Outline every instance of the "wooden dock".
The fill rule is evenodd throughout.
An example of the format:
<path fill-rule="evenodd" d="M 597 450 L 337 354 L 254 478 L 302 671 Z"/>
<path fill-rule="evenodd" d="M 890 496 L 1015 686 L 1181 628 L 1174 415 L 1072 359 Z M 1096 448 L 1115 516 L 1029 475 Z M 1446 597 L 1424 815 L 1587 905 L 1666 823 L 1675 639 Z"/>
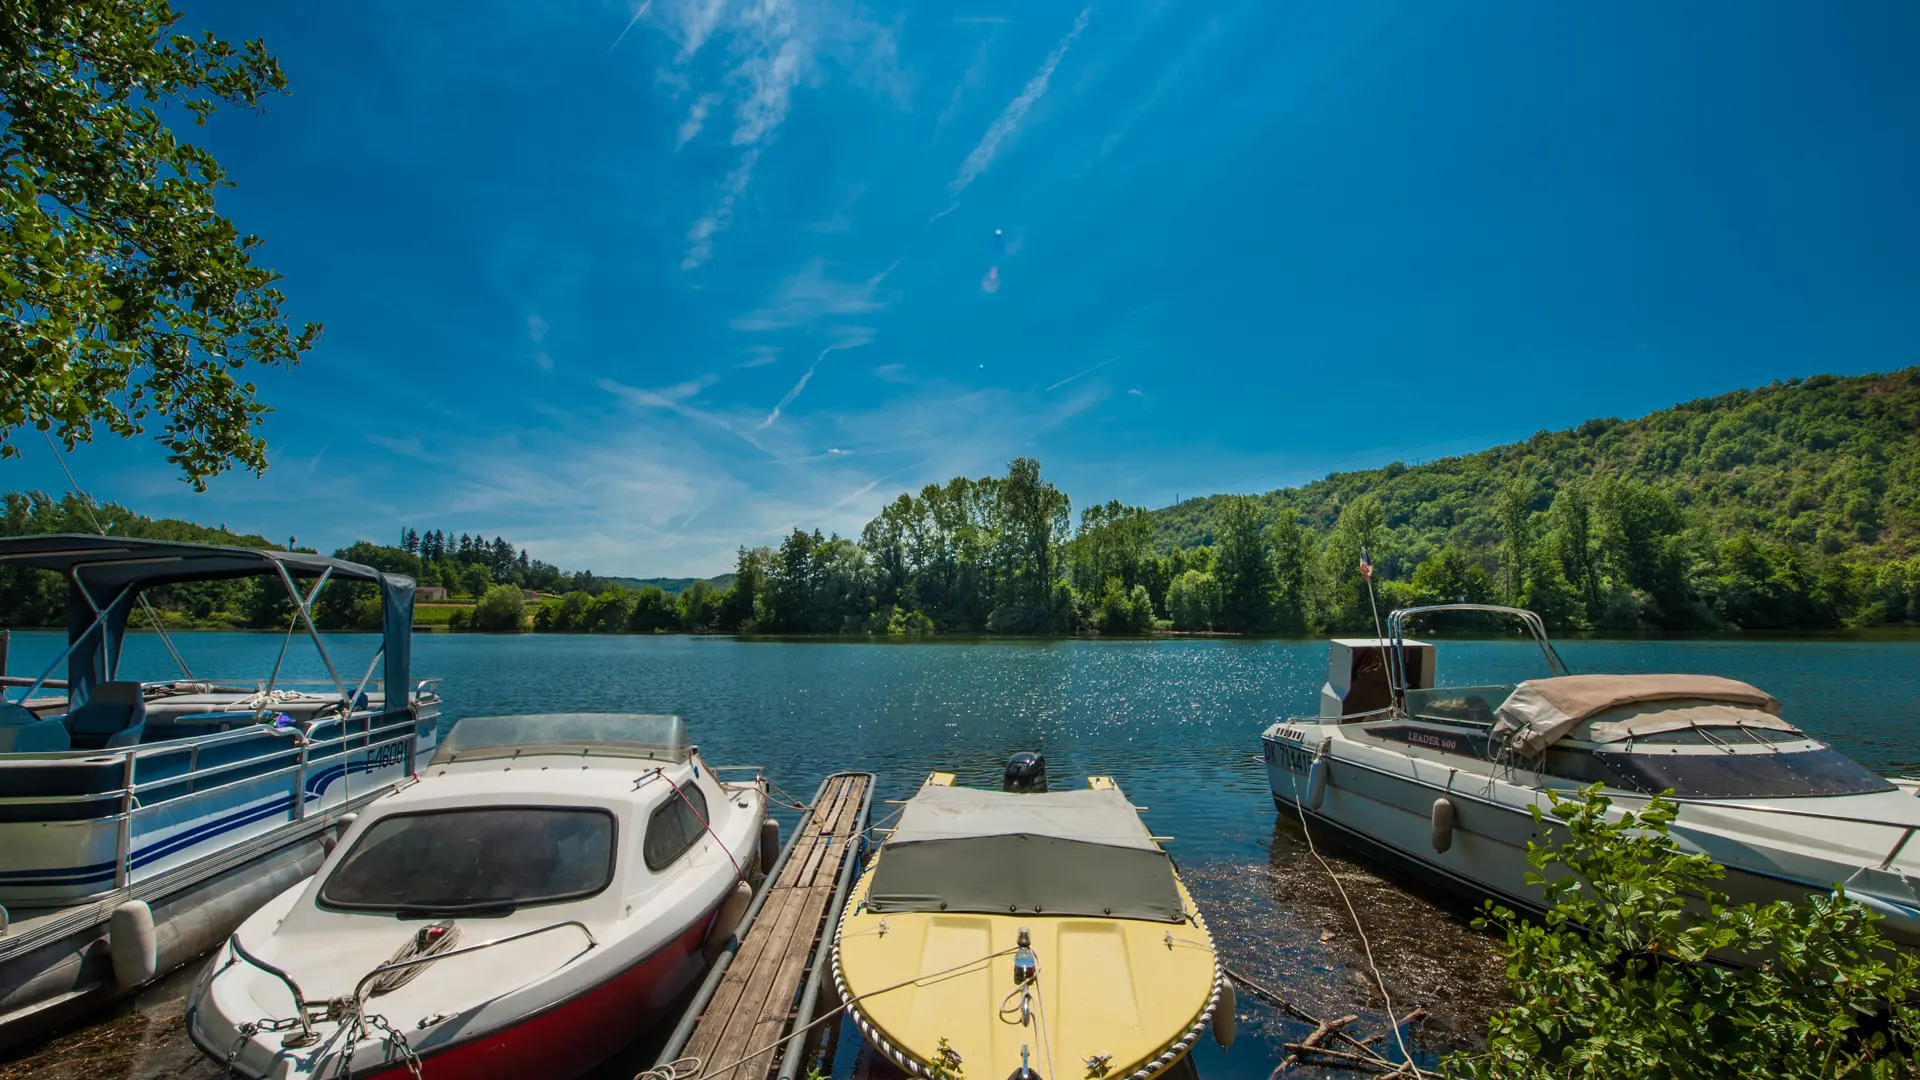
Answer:
<path fill-rule="evenodd" d="M 838 907 L 858 861 L 872 796 L 873 776 L 868 773 L 840 773 L 825 780 L 781 860 L 776 874 L 763 885 L 758 909 L 704 1007 L 696 997 L 693 1033 L 675 1056 L 696 1057 L 707 1080 L 768 1080 L 778 1075 L 805 1076 L 805 1068 L 785 1069 L 785 1053 L 808 1045 L 816 1031 L 788 1046 L 796 1019 L 817 1015 L 812 1002 L 802 1000 L 808 990 L 817 998 L 826 972 L 808 978 L 829 961 L 827 936 L 839 917 Z"/>

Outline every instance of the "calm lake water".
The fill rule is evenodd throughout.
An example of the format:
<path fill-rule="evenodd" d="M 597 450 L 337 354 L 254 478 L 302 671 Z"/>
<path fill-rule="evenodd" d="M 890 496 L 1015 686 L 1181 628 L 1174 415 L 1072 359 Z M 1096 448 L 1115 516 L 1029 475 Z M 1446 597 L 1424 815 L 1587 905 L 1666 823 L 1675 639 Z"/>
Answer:
<path fill-rule="evenodd" d="M 1298 824 L 1277 815 L 1266 787 L 1257 734 L 1276 718 L 1313 712 L 1327 663 L 1319 641 L 1011 641 L 893 644 L 643 637 L 423 635 L 415 639 L 414 674 L 441 677 L 447 722 L 475 714 L 584 710 L 678 712 L 711 762 L 764 765 L 774 783 L 803 800 L 829 772 L 859 768 L 879 773 L 877 799 L 905 797 L 931 769 L 957 770 L 962 783 L 993 786 L 1009 753 L 1041 750 L 1055 785 L 1081 785 L 1088 774 L 1112 774 L 1170 845 L 1212 926 L 1226 963 L 1321 1016 L 1362 1015 L 1361 1030 L 1379 1033 L 1383 1010 L 1349 919 L 1324 871 L 1309 858 Z M 1920 639 L 1856 641 L 1569 641 L 1560 650 L 1575 672 L 1706 671 L 1752 682 L 1782 698 L 1787 717 L 1878 771 L 1920 771 Z M 1502 991 L 1495 941 L 1468 928 L 1459 908 L 1337 856 L 1334 865 L 1360 913 L 1397 1008 L 1432 1010 L 1419 1047 L 1428 1060 L 1477 1040 Z M 210 1076 L 178 1030 L 183 981 L 173 980 L 118 1016 L 65 1036 L 0 1069 L 0 1080 L 13 1076 Z M 1242 991 L 1238 1043 L 1228 1052 L 1203 1039 L 1194 1061 L 1206 1080 L 1262 1080 L 1311 1026 L 1289 1020 Z M 1512 641 L 1441 641 L 1441 683 L 1509 682 L 1545 673 L 1532 646 Z M 257 678 L 270 669 L 281 642 L 276 635 L 206 633 L 175 636 L 196 676 Z M 122 676 L 165 679 L 177 673 L 156 638 L 138 634 L 130 638 Z M 9 672 L 37 674 L 60 647 L 55 635 L 15 634 Z M 344 680 L 357 683 L 378 642 L 371 635 L 329 639 Z M 294 640 L 285 669 L 292 678 L 326 678 L 310 644 Z M 834 1071 L 844 1077 L 853 1065 L 846 1037 Z"/>

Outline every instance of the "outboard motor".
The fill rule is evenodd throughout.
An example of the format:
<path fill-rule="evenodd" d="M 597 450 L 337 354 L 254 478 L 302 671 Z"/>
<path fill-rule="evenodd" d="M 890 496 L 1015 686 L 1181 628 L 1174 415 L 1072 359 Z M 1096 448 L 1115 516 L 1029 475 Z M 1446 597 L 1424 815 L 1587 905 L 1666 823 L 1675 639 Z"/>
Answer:
<path fill-rule="evenodd" d="M 1003 791 L 1017 793 L 1045 793 L 1048 789 L 1044 755 L 1032 752 L 1020 752 L 1013 755 L 1006 765 L 1003 780 Z"/>

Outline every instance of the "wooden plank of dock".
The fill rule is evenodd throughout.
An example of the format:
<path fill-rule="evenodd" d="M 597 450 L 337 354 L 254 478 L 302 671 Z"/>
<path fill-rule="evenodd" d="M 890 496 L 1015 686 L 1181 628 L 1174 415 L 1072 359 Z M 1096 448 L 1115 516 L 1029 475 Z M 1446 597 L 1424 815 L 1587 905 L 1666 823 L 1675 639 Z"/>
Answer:
<path fill-rule="evenodd" d="M 793 841 L 793 848 L 765 900 L 682 1053 L 700 1059 L 702 1071 L 741 1061 L 726 1071 L 709 1074 L 709 1080 L 763 1080 L 774 1075 L 807 972 L 814 963 L 827 963 L 826 944 L 819 940 L 844 862 L 856 856 L 860 846 L 856 831 L 870 797 L 871 775 L 845 774 L 829 778 Z"/>

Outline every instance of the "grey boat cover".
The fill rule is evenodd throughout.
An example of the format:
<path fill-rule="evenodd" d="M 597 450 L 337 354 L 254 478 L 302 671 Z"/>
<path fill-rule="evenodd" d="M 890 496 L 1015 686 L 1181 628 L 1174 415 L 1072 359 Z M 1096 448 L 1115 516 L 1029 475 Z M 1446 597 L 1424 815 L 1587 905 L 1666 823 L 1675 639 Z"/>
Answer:
<path fill-rule="evenodd" d="M 1582 724 L 1591 722 L 1585 734 L 1591 741 L 1612 742 L 1662 732 L 1702 726 L 1748 726 L 1790 731 L 1797 730 L 1779 717 L 1780 702 L 1769 694 L 1744 682 L 1717 676 L 1681 674 L 1640 674 L 1632 675 L 1576 675 L 1521 682 L 1497 710 L 1493 738 L 1523 753 L 1536 756 L 1554 743 L 1575 733 Z"/>
<path fill-rule="evenodd" d="M 952 912 L 1102 916 L 1177 922 L 1185 919 L 1171 861 L 1152 839 L 1133 807 L 1118 790 L 1078 790 L 1037 794 L 1018 794 L 928 785 L 907 802 L 892 837 L 883 847 L 868 894 L 867 908 L 883 912 Z"/>

